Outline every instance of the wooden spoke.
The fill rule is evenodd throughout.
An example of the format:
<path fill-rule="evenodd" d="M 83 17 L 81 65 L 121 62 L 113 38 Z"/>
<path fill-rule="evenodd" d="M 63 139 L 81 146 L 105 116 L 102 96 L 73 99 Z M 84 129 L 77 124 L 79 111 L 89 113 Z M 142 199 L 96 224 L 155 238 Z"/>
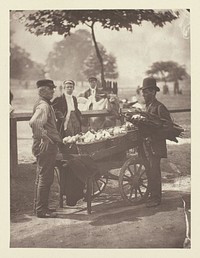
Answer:
<path fill-rule="evenodd" d="M 135 188 L 135 197 L 137 200 L 137 188 Z"/>
<path fill-rule="evenodd" d="M 148 179 L 146 175 L 142 175 L 139 177 L 143 180 L 147 180 Z"/>
<path fill-rule="evenodd" d="M 133 187 L 131 187 L 131 190 L 129 195 L 129 199 L 131 199 L 133 192 Z"/>
<path fill-rule="evenodd" d="M 98 179 L 98 181 L 102 182 L 104 185 L 105 181 L 102 179 Z M 96 180 L 96 182 L 97 182 L 97 181 Z"/>
<path fill-rule="evenodd" d="M 119 185 L 120 191 L 122 198 L 130 203 L 134 204 L 138 204 L 144 201 L 147 196 L 149 195 L 148 188 L 147 174 L 146 176 L 147 171 L 144 163 L 140 160 L 134 157 L 133 159 L 133 157 L 131 158 L 125 162 L 120 171 L 119 180 Z M 126 187 L 130 184 L 130 188 Z M 131 173 L 128 176 L 127 173 Z M 137 185 L 137 188 L 134 187 Z M 126 181 L 129 180 L 129 182 Z"/>
<path fill-rule="evenodd" d="M 132 178 L 131 177 L 126 175 L 123 176 L 126 177 L 128 179 Z"/>
<path fill-rule="evenodd" d="M 123 183 L 123 187 L 125 187 L 127 185 L 131 185 L 129 183 L 125 183 L 124 185 Z"/>
<path fill-rule="evenodd" d="M 128 169 L 131 175 L 132 178 L 134 175 L 132 171 L 128 165 Z"/>
<path fill-rule="evenodd" d="M 141 171 L 142 165 L 140 164 L 138 169 L 138 173 Z"/>
<path fill-rule="evenodd" d="M 144 187 L 147 188 L 147 186 L 143 184 L 140 185 Z"/>
<path fill-rule="evenodd" d="M 134 164 L 134 170 L 136 174 L 137 172 L 137 164 Z"/>
<path fill-rule="evenodd" d="M 95 183 L 99 191 L 101 190 L 101 189 L 97 181 L 95 179 Z M 100 181 L 102 182 L 101 179 Z"/>
<path fill-rule="evenodd" d="M 138 189 L 138 190 L 141 196 L 143 197 L 143 194 L 139 186 Z"/>

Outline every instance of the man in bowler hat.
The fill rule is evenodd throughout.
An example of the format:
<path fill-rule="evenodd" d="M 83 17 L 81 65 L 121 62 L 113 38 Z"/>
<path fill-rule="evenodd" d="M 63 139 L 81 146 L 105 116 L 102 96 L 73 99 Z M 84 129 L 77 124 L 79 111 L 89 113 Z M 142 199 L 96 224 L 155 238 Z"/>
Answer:
<path fill-rule="evenodd" d="M 54 169 L 56 160 L 56 156 L 58 151 L 58 144 L 62 142 L 56 126 L 56 121 L 55 114 L 50 101 L 53 98 L 55 86 L 53 80 L 44 80 L 40 80 L 36 83 L 38 90 L 39 98 L 36 102 L 33 109 L 33 115 L 29 123 L 32 129 L 33 135 L 33 142 L 32 151 L 37 160 L 37 166 L 35 186 L 35 192 L 34 209 L 38 218 L 49 218 L 54 217 L 57 215 L 54 213 L 55 209 L 50 209 L 48 206 L 48 200 L 49 196 L 50 188 L 53 182 L 54 174 Z"/>
<path fill-rule="evenodd" d="M 161 181 L 161 173 L 160 164 L 161 158 L 167 158 L 166 139 L 162 137 L 155 133 L 148 137 L 147 140 L 146 149 L 148 152 L 150 166 L 150 170 L 148 176 L 150 197 L 147 200 L 146 207 L 153 207 L 159 205 L 161 201 L 162 192 Z M 156 84 L 156 80 L 152 77 L 148 77 L 143 80 L 143 84 L 141 88 L 142 94 L 145 101 L 146 107 L 146 112 L 156 115 L 162 119 L 168 120 L 168 121 L 172 122 L 168 109 L 160 102 L 156 98 L 156 93 L 161 90 Z"/>

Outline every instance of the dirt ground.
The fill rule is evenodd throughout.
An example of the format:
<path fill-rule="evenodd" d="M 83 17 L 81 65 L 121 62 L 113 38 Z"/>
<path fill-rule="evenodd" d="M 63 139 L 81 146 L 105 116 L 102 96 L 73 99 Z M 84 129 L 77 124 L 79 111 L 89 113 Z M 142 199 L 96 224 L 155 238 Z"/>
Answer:
<path fill-rule="evenodd" d="M 162 162 L 163 199 L 160 206 L 153 208 L 146 208 L 144 203 L 136 206 L 130 205 L 123 201 L 119 193 L 118 182 L 110 179 L 104 192 L 92 202 L 92 214 L 88 215 L 85 202 L 81 199 L 75 207 L 64 206 L 62 210 L 58 204 L 59 194 L 59 188 L 56 176 L 51 190 L 50 203 L 52 207 L 57 207 L 57 213 L 58 217 L 53 219 L 40 219 L 33 216 L 33 195 L 36 164 L 33 164 L 34 159 L 31 154 L 31 140 L 27 139 L 19 140 L 19 167 L 17 175 L 11 177 L 11 212 L 10 235 L 10 248 L 23 248 L 27 247 L 40 248 L 183 248 L 185 239 L 190 238 L 190 228 L 187 228 L 187 218 L 190 223 L 190 139 L 180 139 L 179 144 L 174 145 L 171 142 L 168 146 L 168 159 Z M 117 169 L 112 172 L 118 176 L 119 169 Z M 190 243 L 184 246 L 189 247 Z"/>

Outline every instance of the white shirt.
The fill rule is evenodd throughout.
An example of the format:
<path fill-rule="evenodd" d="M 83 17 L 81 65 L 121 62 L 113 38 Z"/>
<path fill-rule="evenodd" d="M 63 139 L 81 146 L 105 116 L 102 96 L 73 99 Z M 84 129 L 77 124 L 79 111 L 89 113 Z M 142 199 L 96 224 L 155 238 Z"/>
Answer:
<path fill-rule="evenodd" d="M 91 90 L 91 95 L 95 95 L 96 93 L 96 88 L 90 88 Z"/>
<path fill-rule="evenodd" d="M 64 130 L 68 129 L 67 128 L 67 127 L 69 120 L 71 112 L 71 111 L 75 111 L 74 100 L 73 101 L 73 96 L 66 93 L 64 93 L 66 99 L 68 110 L 65 120 L 64 125 Z"/>
<path fill-rule="evenodd" d="M 88 99 L 89 99 L 92 104 L 96 103 L 96 97 L 95 99 L 96 93 L 96 87 L 94 88 L 90 88 L 91 92 L 91 94 Z"/>

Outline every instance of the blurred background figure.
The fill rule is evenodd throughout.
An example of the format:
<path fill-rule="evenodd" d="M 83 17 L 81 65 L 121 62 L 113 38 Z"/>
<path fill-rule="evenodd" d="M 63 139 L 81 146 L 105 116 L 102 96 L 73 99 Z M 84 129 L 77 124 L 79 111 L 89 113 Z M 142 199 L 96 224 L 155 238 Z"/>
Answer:
<path fill-rule="evenodd" d="M 139 95 L 140 95 L 140 86 L 138 85 L 136 90 L 136 94 Z"/>
<path fill-rule="evenodd" d="M 163 86 L 163 94 L 165 95 L 169 94 L 169 89 L 167 84 L 165 83 Z"/>
<path fill-rule="evenodd" d="M 179 83 L 177 79 L 174 83 L 174 95 L 179 94 Z"/>
<path fill-rule="evenodd" d="M 61 96 L 54 99 L 52 103 L 53 108 L 54 108 L 57 120 L 57 127 L 62 137 L 68 136 L 72 136 L 80 133 L 81 131 L 81 113 L 78 108 L 77 98 L 73 95 L 74 88 L 76 83 L 72 80 L 67 80 L 63 82 L 63 87 L 64 91 L 62 95 Z"/>

